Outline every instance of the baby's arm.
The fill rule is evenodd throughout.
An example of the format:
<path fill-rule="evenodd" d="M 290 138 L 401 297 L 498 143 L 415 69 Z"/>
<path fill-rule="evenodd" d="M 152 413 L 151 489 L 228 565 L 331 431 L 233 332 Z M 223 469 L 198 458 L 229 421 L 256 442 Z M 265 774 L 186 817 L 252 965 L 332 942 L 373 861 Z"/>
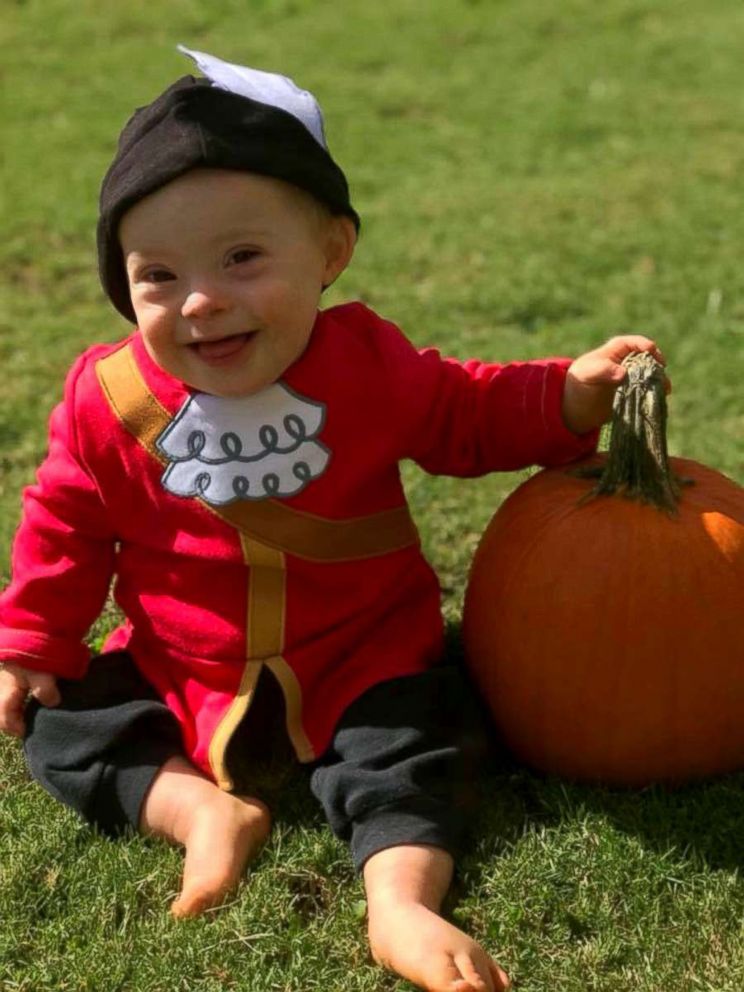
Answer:
<path fill-rule="evenodd" d="M 649 352 L 662 364 L 666 363 L 654 340 L 638 335 L 627 335 L 612 338 L 601 346 L 577 358 L 568 369 L 563 393 L 562 412 L 565 424 L 573 433 L 582 434 L 599 427 L 610 418 L 615 391 L 625 378 L 626 370 L 622 364 L 623 359 L 633 352 Z"/>
<path fill-rule="evenodd" d="M 23 737 L 25 733 L 24 709 L 27 697 L 31 695 L 44 706 L 54 706 L 61 702 L 55 677 L 49 673 L 32 670 L 13 663 L 1 663 L 0 668 L 0 731 L 18 737 Z"/>
<path fill-rule="evenodd" d="M 441 357 L 435 349 L 417 350 L 394 326 L 380 320 L 375 329 L 374 339 L 384 363 L 380 380 L 385 402 L 380 407 L 381 426 L 395 439 L 397 459 L 411 458 L 429 473 L 466 477 L 497 471 L 513 471 L 531 465 L 550 467 L 565 464 L 594 452 L 599 432 L 575 433 L 565 425 L 561 406 L 570 358 L 552 358 L 502 364 L 471 359 L 464 361 Z"/>
<path fill-rule="evenodd" d="M 100 429 L 85 407 L 78 409 L 76 387 L 80 362 L 68 376 L 64 401 L 55 408 L 50 421 L 49 451 L 37 474 L 36 483 L 25 490 L 22 520 L 13 544 L 11 581 L 0 595 L 0 661 L 25 672 L 32 670 L 45 676 L 80 677 L 86 670 L 90 653 L 84 638 L 104 604 L 115 564 L 116 536 L 97 485 L 80 450 L 80 426 L 94 432 Z M 31 684 L 38 690 L 38 674 L 8 675 L 3 681 L 11 700 L 5 704 L 9 725 L 20 728 L 17 698 Z"/>

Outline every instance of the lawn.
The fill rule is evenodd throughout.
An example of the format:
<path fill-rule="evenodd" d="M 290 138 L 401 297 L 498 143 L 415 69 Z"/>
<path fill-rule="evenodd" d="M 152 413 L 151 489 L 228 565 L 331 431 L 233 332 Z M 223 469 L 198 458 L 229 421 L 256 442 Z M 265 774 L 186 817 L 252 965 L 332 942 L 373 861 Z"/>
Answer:
<path fill-rule="evenodd" d="M 742 180 L 744 173 L 744 8 L 727 0 L 404 0 L 341 4 L 325 0 L 5 0 L 2 17 L 4 201 L 0 303 L 0 359 L 5 377 L 0 413 L 0 576 L 6 575 L 21 493 L 45 450 L 45 424 L 70 362 L 89 342 L 115 340 L 128 330 L 102 296 L 96 277 L 94 235 L 98 186 L 125 118 L 190 67 L 174 49 L 178 43 L 291 75 L 322 100 L 330 146 L 347 173 L 364 229 L 353 265 L 328 295 L 328 304 L 358 297 L 400 324 L 418 345 L 496 360 L 580 353 L 618 331 L 641 331 L 660 341 L 674 385 L 670 406 L 670 450 L 707 463 L 744 484 L 744 298 Z M 166 912 L 179 880 L 180 853 L 138 838 L 115 844 L 94 835 L 28 780 L 16 742 L 0 740 L 0 986 L 3 992 L 402 992 L 411 988 L 374 968 L 365 949 L 363 893 L 342 845 L 333 839 L 312 803 L 302 772 L 290 769 L 271 842 L 228 907 L 195 922 L 175 923 Z M 744 773 L 671 791 L 616 792 L 541 778 L 499 757 L 483 776 L 481 809 L 448 912 L 494 951 L 522 992 L 738 992 L 744 985 Z M 468 480 L 434 479 L 405 465 L 406 486 L 428 555 L 440 575 L 454 651 L 468 562 L 487 519 L 523 473 Z"/>

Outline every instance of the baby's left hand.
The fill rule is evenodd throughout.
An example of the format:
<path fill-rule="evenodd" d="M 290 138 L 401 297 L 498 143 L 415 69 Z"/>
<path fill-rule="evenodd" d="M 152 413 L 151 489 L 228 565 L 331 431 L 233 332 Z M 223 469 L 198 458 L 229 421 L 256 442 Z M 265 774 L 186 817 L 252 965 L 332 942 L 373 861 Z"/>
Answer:
<path fill-rule="evenodd" d="M 564 388 L 562 408 L 563 420 L 568 429 L 577 434 L 582 434 L 599 427 L 610 419 L 615 391 L 628 373 L 621 363 L 631 352 L 649 352 L 663 365 L 666 361 L 654 341 L 641 335 L 615 336 L 598 348 L 579 357 L 569 367 Z"/>

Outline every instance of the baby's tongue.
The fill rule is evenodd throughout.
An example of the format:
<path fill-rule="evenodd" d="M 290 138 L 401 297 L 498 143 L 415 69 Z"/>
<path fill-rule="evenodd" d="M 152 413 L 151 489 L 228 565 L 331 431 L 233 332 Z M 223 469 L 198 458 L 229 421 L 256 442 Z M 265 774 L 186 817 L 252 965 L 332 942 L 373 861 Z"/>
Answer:
<path fill-rule="evenodd" d="M 196 349 L 201 357 L 207 359 L 218 359 L 227 358 L 237 353 L 244 345 L 250 336 L 247 332 L 214 341 L 204 341 L 197 344 Z"/>

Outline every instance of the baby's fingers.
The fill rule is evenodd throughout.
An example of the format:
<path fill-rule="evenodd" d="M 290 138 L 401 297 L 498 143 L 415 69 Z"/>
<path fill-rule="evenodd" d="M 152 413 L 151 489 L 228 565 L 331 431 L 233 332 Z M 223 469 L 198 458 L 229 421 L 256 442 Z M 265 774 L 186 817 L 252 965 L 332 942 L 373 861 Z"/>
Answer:
<path fill-rule="evenodd" d="M 667 364 L 664 355 L 653 340 L 643 335 L 620 335 L 612 338 L 596 351 L 614 363 L 619 363 L 630 354 L 636 352 L 648 352 L 662 365 Z"/>
<path fill-rule="evenodd" d="M 29 694 L 46 706 L 57 706 L 61 699 L 54 676 L 46 673 L 34 672 L 12 665 L 0 666 L 0 731 L 21 738 L 25 732 L 24 708 Z"/>
<path fill-rule="evenodd" d="M 7 670 L 0 670 L 0 731 L 18 737 L 23 736 L 25 729 L 23 714 L 27 693 L 25 685 L 17 680 Z"/>
<path fill-rule="evenodd" d="M 616 386 L 626 378 L 626 370 L 619 361 L 615 361 L 599 349 L 584 355 L 573 363 L 570 369 L 569 378 L 574 380 L 583 385 L 591 386 L 609 384 Z"/>
<path fill-rule="evenodd" d="M 662 366 L 666 366 L 666 358 L 653 340 L 641 335 L 627 335 L 611 339 L 603 348 L 598 349 L 598 354 L 604 353 L 613 368 L 607 377 L 607 381 L 614 381 L 619 384 L 626 378 L 626 368 L 620 363 L 630 354 L 641 352 L 650 353 Z M 665 373 L 664 380 L 665 391 L 668 395 L 672 390 L 671 382 Z M 613 350 L 614 354 L 610 355 L 605 349 Z"/>
<path fill-rule="evenodd" d="M 61 700 L 55 677 L 47 673 L 37 672 L 28 674 L 28 686 L 30 694 L 40 703 L 45 706 L 53 707 L 59 704 Z"/>

